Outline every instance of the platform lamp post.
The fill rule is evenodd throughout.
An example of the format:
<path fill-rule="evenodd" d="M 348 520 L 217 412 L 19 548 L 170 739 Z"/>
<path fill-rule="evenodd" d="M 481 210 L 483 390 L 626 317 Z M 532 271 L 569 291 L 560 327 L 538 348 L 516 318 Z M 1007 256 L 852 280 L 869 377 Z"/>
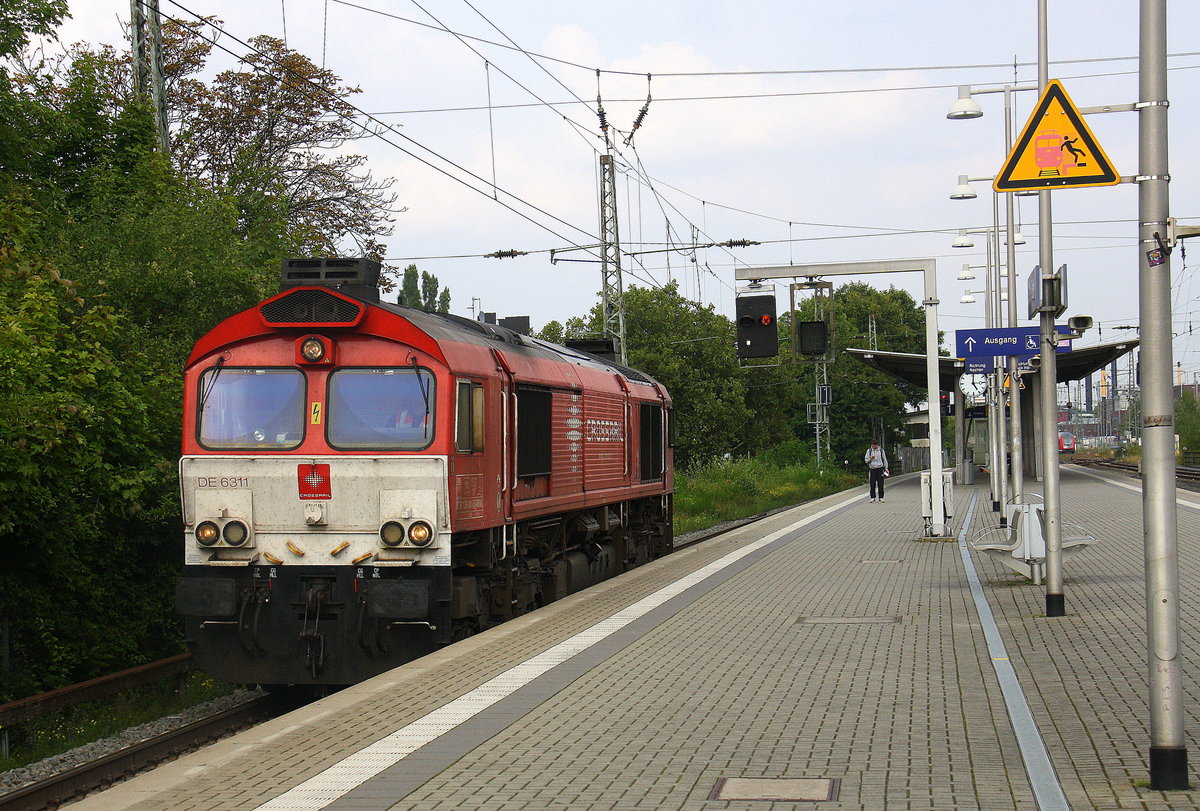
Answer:
<path fill-rule="evenodd" d="M 1007 326 L 1016 327 L 1016 291 L 1015 246 L 1025 244 L 1026 240 L 1014 222 L 1011 195 L 1006 195 L 1005 244 L 1006 250 L 1005 263 L 1001 265 L 999 251 L 1000 241 L 999 194 L 993 191 L 992 200 L 996 266 L 996 289 L 1004 292 L 1007 300 Z M 1012 390 L 1010 394 L 1014 403 L 1009 412 L 1009 420 L 1007 434 L 1008 444 L 1011 449 L 1011 466 L 1004 466 L 1008 476 L 1005 493 L 1013 503 L 1020 504 L 1023 499 L 1023 472 L 1024 462 L 1020 405 L 1020 398 L 1016 390 L 1019 385 L 1018 359 L 1009 355 L 1002 367 L 1007 374 Z M 950 196 L 953 200 L 975 199 L 978 195 L 970 185 L 971 181 L 990 182 L 995 178 L 959 175 L 957 184 Z M 1005 309 L 996 301 L 996 318 L 992 326 L 1001 328 L 1005 323 Z M 997 370 L 997 382 L 1003 399 L 1003 371 Z M 1007 525 L 1007 511 L 1001 514 L 1001 525 Z M 1008 455 L 1003 447 L 1001 459 L 1006 461 Z M 1006 278 L 1007 284 L 1001 284 L 1001 278 Z M 1006 270 L 1002 277 L 1001 266 Z M 1001 409 L 1001 420 L 1005 412 Z M 1001 434 L 1005 433 L 1002 424 Z"/>
<path fill-rule="evenodd" d="M 973 88 L 968 85 L 958 87 L 958 97 L 945 116 L 952 120 L 963 120 L 983 117 L 983 111 L 974 96 L 1002 92 L 1004 99 L 1004 124 L 1005 156 L 1011 151 L 1014 135 L 1012 96 L 1014 92 L 1038 91 L 1041 86 L 1037 83 L 1007 85 L 996 88 Z M 1023 496 L 1024 455 L 1019 393 L 1014 391 L 1015 406 L 1010 413 L 1010 431 L 1012 446 L 1012 493 L 1014 503 L 1021 503 Z M 1011 237 L 1006 243 L 1006 256 L 1008 303 L 1008 327 L 1017 327 L 1017 290 L 1015 245 L 1022 244 Z M 1005 194 L 1005 223 L 1010 235 L 1014 235 L 1014 202 L 1011 194 Z M 1018 358 L 1010 355 L 1007 363 L 1009 378 L 1015 390 L 1018 386 L 1019 377 Z"/>
<path fill-rule="evenodd" d="M 1000 375 L 993 358 L 993 370 L 986 374 L 988 381 L 985 397 L 987 410 L 989 450 L 990 461 L 988 465 L 990 487 L 994 496 L 1002 491 L 1001 471 L 1003 464 L 996 461 L 1004 458 L 1004 450 L 997 423 L 1003 413 L 1003 390 L 997 386 Z M 997 300 L 1006 300 L 1002 290 L 998 298 L 991 287 L 992 277 L 990 273 L 984 278 L 987 285 L 984 289 L 974 290 L 965 290 L 959 304 L 973 304 L 977 302 L 975 294 L 983 294 L 985 307 L 984 325 L 988 330 L 995 326 L 997 312 L 999 308 Z M 993 510 L 999 510 L 999 498 L 993 498 Z M 964 272 L 959 275 L 960 281 L 971 266 L 964 264 Z"/>
<path fill-rule="evenodd" d="M 960 376 L 955 394 L 955 446 L 956 450 L 955 465 L 957 480 L 960 484 L 974 484 L 974 464 L 973 455 L 968 463 L 965 426 L 966 420 L 966 408 L 965 397 L 967 392 L 963 387 L 962 375 Z M 957 281 L 973 281 L 976 277 L 974 269 L 983 269 L 986 266 L 974 266 L 964 263 L 961 270 L 957 276 Z"/>
<path fill-rule="evenodd" d="M 1040 373 L 1040 409 L 1043 415 L 1041 434 L 1043 468 L 1044 534 L 1046 545 L 1046 617 L 1065 617 L 1061 550 L 1059 477 L 1057 451 L 1053 438 L 1056 416 L 1056 360 L 1053 348 L 1056 338 L 1052 314 L 1043 312 L 1040 321 L 1040 339 L 1042 362 Z M 982 116 L 982 110 L 972 97 L 987 92 L 1003 92 L 1005 96 L 1006 120 L 1005 128 L 1006 154 L 1011 153 L 1013 138 L 1011 114 L 1011 94 L 1018 91 L 1043 89 L 1049 82 L 1046 0 L 1038 0 L 1038 80 L 1037 84 L 1011 85 L 999 88 L 972 89 L 968 86 L 959 86 L 959 97 L 946 116 L 951 119 L 976 118 Z M 1053 267 L 1051 192 L 1047 189 L 1037 191 L 1039 203 L 1039 264 L 1046 272 Z M 1014 294 L 1010 299 L 1010 313 L 1015 324 L 1015 297 L 1016 283 L 1015 274 L 1009 278 L 1009 285 Z M 1006 194 L 1006 209 L 1011 210 L 1012 194 Z M 1016 366 L 1016 358 L 1010 358 L 1010 365 Z"/>
<path fill-rule="evenodd" d="M 1007 512 L 1001 507 L 1009 501 L 1010 481 L 1006 451 L 1009 446 L 1003 413 L 1004 373 L 1003 368 L 994 368 L 989 389 L 996 392 L 996 408 L 989 408 L 988 424 L 991 437 L 992 463 L 989 467 L 992 486 L 992 509 L 1000 513 L 1000 526 L 1007 526 Z M 952 247 L 961 248 L 975 247 L 971 234 L 984 234 L 987 238 L 987 296 L 986 300 L 987 328 L 1003 325 L 1001 301 L 1009 298 L 1008 292 L 1000 284 L 999 246 L 1002 232 L 999 226 L 997 200 L 993 200 L 993 227 L 989 229 L 961 229 Z M 960 174 L 959 183 L 951 199 L 970 199 L 976 195 L 969 185 L 972 178 Z M 1026 242 L 1020 232 L 1006 229 L 1006 241 L 1014 245 Z M 1022 462 L 1019 452 L 1014 451 L 1012 458 L 1014 467 Z M 1019 495 L 1019 491 L 1013 491 L 1014 501 Z M 1013 445 L 1020 445 L 1014 434 Z M 974 178 L 974 180 L 991 180 L 991 178 Z M 1019 431 L 1019 420 L 1016 427 Z"/>
<path fill-rule="evenodd" d="M 998 386 L 997 371 L 993 362 L 992 370 L 988 375 L 989 380 L 987 397 L 988 409 L 989 461 L 988 465 L 990 492 L 993 511 L 1000 511 L 1000 505 L 1004 503 L 1007 480 L 1001 461 L 1004 445 L 1002 424 L 995 403 Z M 994 328 L 998 315 L 996 298 L 993 292 L 993 281 L 996 277 L 993 249 L 994 229 L 960 229 L 958 236 L 952 246 L 956 248 L 974 248 L 973 234 L 981 234 L 986 236 L 985 270 L 985 288 L 981 291 L 984 295 L 985 328 Z M 966 176 L 960 176 L 961 185 L 966 184 Z"/>

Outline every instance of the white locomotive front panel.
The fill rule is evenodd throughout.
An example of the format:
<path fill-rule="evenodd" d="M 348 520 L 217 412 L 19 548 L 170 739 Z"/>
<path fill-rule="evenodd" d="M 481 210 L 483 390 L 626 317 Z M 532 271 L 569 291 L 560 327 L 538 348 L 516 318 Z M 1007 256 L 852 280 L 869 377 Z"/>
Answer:
<path fill-rule="evenodd" d="M 316 457 L 190 456 L 180 460 L 186 565 L 246 565 L 252 562 L 293 565 L 451 566 L 446 464 L 444 457 Z"/>
<path fill-rule="evenodd" d="M 418 656 L 450 640 L 451 550 L 445 457 L 356 457 L 248 456 L 191 456 L 181 459 L 180 476 L 185 528 L 185 576 L 178 584 L 176 605 L 184 620 L 190 648 L 214 675 L 230 682 L 276 684 L 353 683 Z"/>

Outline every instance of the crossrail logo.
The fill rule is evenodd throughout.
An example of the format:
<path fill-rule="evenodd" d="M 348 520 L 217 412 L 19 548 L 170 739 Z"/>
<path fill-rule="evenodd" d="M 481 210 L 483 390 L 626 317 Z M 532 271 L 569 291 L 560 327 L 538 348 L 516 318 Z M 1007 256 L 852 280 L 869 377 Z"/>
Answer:
<path fill-rule="evenodd" d="M 331 499 L 330 464 L 302 463 L 297 466 L 298 484 L 298 495 L 301 500 Z"/>

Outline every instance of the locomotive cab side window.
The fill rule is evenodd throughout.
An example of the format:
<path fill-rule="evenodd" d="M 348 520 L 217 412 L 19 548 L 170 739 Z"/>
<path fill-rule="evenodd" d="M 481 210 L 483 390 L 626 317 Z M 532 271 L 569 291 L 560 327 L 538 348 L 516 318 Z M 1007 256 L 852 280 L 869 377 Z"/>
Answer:
<path fill-rule="evenodd" d="M 466 380 L 458 380 L 457 385 L 456 447 L 460 453 L 478 453 L 484 451 L 484 390 L 482 384 Z"/>
<path fill-rule="evenodd" d="M 430 370 L 411 367 L 393 368 L 344 368 L 331 373 L 328 385 L 327 432 L 329 445 L 341 449 L 418 450 L 426 447 L 432 442 L 434 426 L 435 380 Z"/>
<path fill-rule="evenodd" d="M 300 370 L 289 368 L 231 368 L 218 365 L 202 373 L 199 380 L 199 399 L 198 440 L 204 448 L 225 450 L 272 449 L 288 449 L 297 447 L 303 442 L 305 426 L 305 376 Z"/>
<path fill-rule="evenodd" d="M 656 481 L 661 479 L 665 466 L 663 408 L 657 404 L 643 403 L 639 405 L 640 441 L 640 480 L 645 481 Z"/>
<path fill-rule="evenodd" d="M 545 476 L 551 474 L 551 443 L 552 393 L 547 390 L 524 387 L 517 387 L 517 477 L 530 477 Z"/>

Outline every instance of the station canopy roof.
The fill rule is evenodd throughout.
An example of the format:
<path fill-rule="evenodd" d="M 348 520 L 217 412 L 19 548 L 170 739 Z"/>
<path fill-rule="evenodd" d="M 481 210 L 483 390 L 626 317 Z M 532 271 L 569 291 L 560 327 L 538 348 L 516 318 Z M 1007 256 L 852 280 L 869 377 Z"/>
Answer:
<path fill-rule="evenodd" d="M 1075 349 L 1057 354 L 1056 378 L 1059 383 L 1081 379 L 1108 365 L 1137 346 L 1139 340 L 1133 339 Z M 922 389 L 927 386 L 926 356 L 922 354 L 900 353 L 865 349 L 849 348 L 844 350 L 865 364 L 894 378 Z M 945 356 L 939 358 L 940 391 L 953 391 L 957 389 L 958 378 L 964 373 L 965 364 L 963 359 Z M 1025 376 L 1036 372 L 1022 372 Z"/>

